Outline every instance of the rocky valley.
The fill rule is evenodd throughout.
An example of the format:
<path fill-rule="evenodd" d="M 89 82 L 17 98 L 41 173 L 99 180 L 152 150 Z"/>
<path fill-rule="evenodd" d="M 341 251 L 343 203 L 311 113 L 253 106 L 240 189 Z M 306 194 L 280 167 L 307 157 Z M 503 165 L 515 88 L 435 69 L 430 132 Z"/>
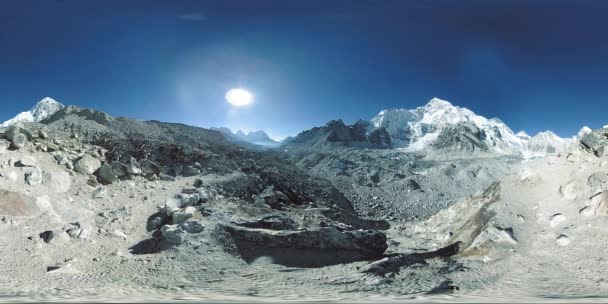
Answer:
<path fill-rule="evenodd" d="M 489 119 L 436 98 L 416 109 L 384 110 L 371 119 L 348 125 L 337 119 L 279 143 L 258 132 L 236 134 L 226 129 L 206 129 L 180 124 L 115 117 L 100 111 L 61 104 L 47 97 L 29 110 L 2 124 L 0 144 L 0 273 L 0 301 L 229 301 L 333 301 L 337 302 L 438 301 L 542 301 L 567 294 L 573 300 L 592 297 L 602 300 L 608 292 L 608 283 L 604 281 L 608 202 L 608 159 L 603 153 L 608 140 L 607 129 L 592 130 L 585 128 L 573 138 L 561 138 L 549 131 L 533 136 L 514 132 L 499 119 Z"/>

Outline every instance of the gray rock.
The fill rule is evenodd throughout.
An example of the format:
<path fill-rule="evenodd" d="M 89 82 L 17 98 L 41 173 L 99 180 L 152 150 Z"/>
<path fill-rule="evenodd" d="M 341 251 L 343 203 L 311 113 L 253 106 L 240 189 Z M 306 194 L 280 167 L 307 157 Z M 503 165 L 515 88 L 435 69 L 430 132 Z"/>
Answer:
<path fill-rule="evenodd" d="M 82 231 L 82 229 L 78 228 L 72 228 L 66 231 L 68 235 L 72 238 L 79 238 L 80 235 Z"/>
<path fill-rule="evenodd" d="M 203 187 L 204 183 L 203 183 L 202 179 L 197 178 L 193 183 L 193 186 L 197 188 L 199 188 Z"/>
<path fill-rule="evenodd" d="M 42 171 L 40 168 L 36 167 L 25 167 L 24 169 L 23 167 L 25 180 L 29 185 L 38 185 L 42 183 L 43 175 L 42 176 Z"/>
<path fill-rule="evenodd" d="M 55 234 L 53 231 L 49 230 L 47 231 L 45 231 L 39 234 L 39 236 L 45 243 L 49 243 L 55 236 Z"/>
<path fill-rule="evenodd" d="M 126 169 L 127 173 L 133 175 L 138 175 L 142 174 L 142 170 L 140 166 L 140 165 L 135 158 L 131 157 L 128 164 L 127 163 Z"/>
<path fill-rule="evenodd" d="M 159 174 L 161 171 L 161 166 L 150 160 L 146 159 L 141 162 L 141 169 L 144 174 Z"/>
<path fill-rule="evenodd" d="M 84 154 L 83 156 L 74 163 L 74 169 L 75 171 L 84 175 L 88 175 L 92 174 L 96 171 L 101 167 L 101 161 L 98 159 L 88 154 Z"/>
<path fill-rule="evenodd" d="M 159 174 L 159 179 L 163 181 L 174 181 L 177 180 L 173 177 L 169 175 L 162 173 Z"/>
<path fill-rule="evenodd" d="M 580 140 L 582 144 L 586 147 L 590 149 L 594 152 L 596 156 L 600 157 L 603 155 L 605 147 L 608 143 L 608 129 L 599 129 L 586 134 Z"/>
<path fill-rule="evenodd" d="M 112 168 L 109 164 L 105 163 L 99 167 L 95 174 L 99 179 L 101 183 L 106 184 L 110 184 L 114 182 L 117 178 L 117 176 Z"/>
<path fill-rule="evenodd" d="M 23 134 L 15 134 L 12 139 L 11 142 L 13 147 L 17 149 L 19 149 L 23 147 L 27 144 L 27 137 Z"/>
<path fill-rule="evenodd" d="M 371 230 L 340 231 L 336 228 L 330 227 L 309 230 L 289 231 L 276 231 L 241 227 L 232 225 L 220 225 L 219 227 L 225 229 L 232 237 L 241 254 L 245 259 L 258 257 L 260 255 L 274 254 L 277 261 L 284 259 L 286 263 L 308 263 L 312 264 L 321 263 L 334 264 L 343 262 L 372 259 L 381 257 L 388 247 L 386 235 L 379 231 Z M 294 254 L 300 257 L 309 256 L 315 256 L 315 258 L 308 261 L 295 261 L 290 259 Z M 283 254 L 289 252 L 288 257 Z M 321 261 L 324 259 L 332 261 Z"/>
<path fill-rule="evenodd" d="M 199 233 L 204 230 L 204 226 L 200 223 L 197 221 L 188 221 L 179 225 L 180 229 L 192 234 L 197 233 Z"/>
<path fill-rule="evenodd" d="M 200 174 L 200 171 L 192 166 L 184 166 L 183 168 L 182 175 L 186 177 L 195 176 Z"/>
<path fill-rule="evenodd" d="M 27 155 L 25 156 L 24 156 L 19 160 L 15 163 L 18 165 L 24 167 L 34 167 L 36 164 L 37 163 L 36 159 L 31 156 Z"/>
<path fill-rule="evenodd" d="M 177 211 L 172 214 L 173 224 L 180 224 L 193 217 L 196 210 L 194 207 L 188 206 L 190 207 L 187 207 L 183 210 Z"/>
<path fill-rule="evenodd" d="M 50 189 L 58 193 L 64 193 L 70 190 L 72 181 L 71 177 L 69 173 L 64 171 L 59 171 L 61 172 L 56 172 L 52 173 L 48 172 L 43 172 L 43 184 Z"/>
<path fill-rule="evenodd" d="M 184 241 L 186 232 L 179 227 L 180 226 L 173 224 L 175 225 L 163 225 L 161 228 L 161 233 L 164 238 L 168 241 L 175 244 L 180 244 Z"/>
<path fill-rule="evenodd" d="M 298 224 L 292 219 L 286 216 L 282 215 L 270 215 L 261 218 L 250 221 L 242 222 L 236 222 L 235 224 L 243 227 L 254 228 L 258 228 L 276 230 L 298 230 Z"/>
<path fill-rule="evenodd" d="M 603 188 L 606 184 L 608 181 L 608 176 L 606 173 L 602 172 L 596 172 L 592 174 L 591 174 L 587 181 L 587 185 L 591 188 L 594 189 L 599 188 Z"/>

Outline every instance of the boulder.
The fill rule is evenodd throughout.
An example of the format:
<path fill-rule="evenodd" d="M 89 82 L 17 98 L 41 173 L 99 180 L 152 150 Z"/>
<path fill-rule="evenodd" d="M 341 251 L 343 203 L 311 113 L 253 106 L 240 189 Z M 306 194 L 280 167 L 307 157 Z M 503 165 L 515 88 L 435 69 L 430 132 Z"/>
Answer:
<path fill-rule="evenodd" d="M 98 170 L 94 173 L 99 179 L 101 183 L 106 184 L 110 184 L 114 182 L 117 178 L 117 176 L 112 168 L 109 164 L 105 163 L 104 164 L 100 166 Z"/>
<path fill-rule="evenodd" d="M 194 207 L 189 206 L 182 210 L 177 211 L 172 213 L 173 224 L 180 224 L 193 217 L 196 210 Z"/>
<path fill-rule="evenodd" d="M 88 175 L 92 174 L 98 170 L 101 166 L 101 161 L 98 159 L 88 154 L 84 154 L 82 157 L 77 160 L 74 164 L 74 169 L 75 171 L 84 175 Z"/>
<path fill-rule="evenodd" d="M 592 174 L 591 174 L 587 181 L 587 185 L 592 189 L 603 189 L 608 181 L 608 176 L 606 173 L 602 172 L 596 172 Z"/>
<path fill-rule="evenodd" d="M 182 175 L 186 177 L 195 176 L 200 174 L 200 171 L 192 166 L 184 166 L 183 168 Z"/>
<path fill-rule="evenodd" d="M 603 156 L 604 151 L 605 147 L 608 143 L 608 129 L 599 129 L 601 130 L 596 130 L 586 134 L 580 140 L 583 145 L 593 151 L 595 155 L 599 157 Z"/>
<path fill-rule="evenodd" d="M 22 148 L 23 147 L 27 144 L 27 138 L 25 135 L 21 134 L 16 134 L 12 137 L 11 141 L 13 148 L 18 149 Z"/>
<path fill-rule="evenodd" d="M 204 227 L 202 224 L 197 221 L 188 221 L 179 225 L 180 228 L 185 231 L 191 234 L 199 233 L 203 231 Z"/>
<path fill-rule="evenodd" d="M 48 172 L 43 172 L 43 184 L 50 189 L 57 193 L 63 193 L 68 192 L 71 186 L 72 179 L 69 173 L 64 171 L 59 171 L 61 172 L 56 172 L 52 173 Z"/>
<path fill-rule="evenodd" d="M 126 166 L 126 170 L 128 174 L 133 175 L 138 175 L 142 174 L 142 170 L 139 163 L 137 161 L 134 157 L 131 157 L 128 164 Z"/>
<path fill-rule="evenodd" d="M 363 230 L 341 231 L 333 227 L 294 231 L 278 231 L 263 229 L 249 228 L 232 225 L 220 225 L 233 239 L 239 253 L 246 260 L 254 260 L 261 256 L 271 256 L 277 264 L 295 266 L 313 266 L 330 265 L 347 262 L 380 258 L 388 247 L 386 234 L 375 230 Z"/>
<path fill-rule="evenodd" d="M 29 196 L 15 192 L 4 190 L 0 190 L 0 216 L 8 216 L 29 217 L 33 217 L 39 215 L 41 211 L 34 197 Z"/>
<path fill-rule="evenodd" d="M 153 174 L 158 175 L 161 171 L 161 166 L 150 160 L 146 159 L 141 162 L 141 169 L 144 174 Z"/>
<path fill-rule="evenodd" d="M 261 218 L 249 221 L 239 222 L 235 222 L 236 225 L 244 227 L 253 228 L 259 228 L 275 230 L 294 230 L 298 229 L 298 225 L 296 221 L 286 216 L 282 215 L 269 215 Z"/>
<path fill-rule="evenodd" d="M 163 225 L 161 228 L 161 233 L 164 238 L 168 241 L 174 244 L 180 244 L 184 241 L 185 237 L 186 231 L 181 229 L 182 228 L 175 224 L 173 225 Z"/>

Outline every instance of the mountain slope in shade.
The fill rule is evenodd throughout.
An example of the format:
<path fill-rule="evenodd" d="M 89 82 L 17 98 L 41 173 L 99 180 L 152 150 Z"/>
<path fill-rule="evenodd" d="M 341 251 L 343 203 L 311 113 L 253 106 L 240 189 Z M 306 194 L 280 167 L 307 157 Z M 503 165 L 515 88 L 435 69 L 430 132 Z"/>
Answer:
<path fill-rule="evenodd" d="M 7 127 L 16 123 L 21 122 L 39 122 L 51 116 L 51 115 L 64 108 L 65 106 L 62 104 L 47 96 L 37 103 L 33 108 L 28 111 L 20 113 L 14 117 L 6 121 L 0 125 L 2 127 Z"/>
<path fill-rule="evenodd" d="M 253 131 L 246 133 L 241 130 L 237 130 L 236 132 L 232 132 L 229 128 L 223 127 L 213 127 L 209 129 L 217 131 L 221 133 L 228 139 L 235 142 L 243 142 L 261 146 L 270 147 L 275 147 L 279 145 L 279 143 L 268 136 L 263 130 Z"/>

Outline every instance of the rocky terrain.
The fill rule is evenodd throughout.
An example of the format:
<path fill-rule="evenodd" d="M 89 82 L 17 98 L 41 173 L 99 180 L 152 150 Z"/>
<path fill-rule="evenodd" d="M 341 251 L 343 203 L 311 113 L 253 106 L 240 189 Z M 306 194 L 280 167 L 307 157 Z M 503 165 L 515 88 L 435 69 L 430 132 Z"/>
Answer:
<path fill-rule="evenodd" d="M 436 124 L 430 123 L 422 110 L 403 115 L 409 129 L 396 128 L 385 120 L 396 116 L 386 111 L 382 120 L 361 121 L 349 126 L 338 120 L 300 134 L 278 149 L 260 151 L 242 147 L 217 131 L 177 124 L 112 117 L 98 110 L 59 105 L 46 98 L 29 112 L 4 124 L 0 138 L 0 273 L 0 300 L 5 301 L 288 301 L 486 301 L 542 301 L 555 298 L 578 300 L 585 298 L 605 299 L 608 285 L 603 279 L 608 209 L 608 160 L 603 152 L 608 142 L 606 129 L 582 132 L 577 138 L 561 139 L 546 132 L 532 140 L 502 127 L 499 120 L 484 120 L 442 101 L 433 100 L 425 109 L 467 119 L 443 120 L 433 113 Z M 410 149 L 423 143 L 425 149 Z"/>

